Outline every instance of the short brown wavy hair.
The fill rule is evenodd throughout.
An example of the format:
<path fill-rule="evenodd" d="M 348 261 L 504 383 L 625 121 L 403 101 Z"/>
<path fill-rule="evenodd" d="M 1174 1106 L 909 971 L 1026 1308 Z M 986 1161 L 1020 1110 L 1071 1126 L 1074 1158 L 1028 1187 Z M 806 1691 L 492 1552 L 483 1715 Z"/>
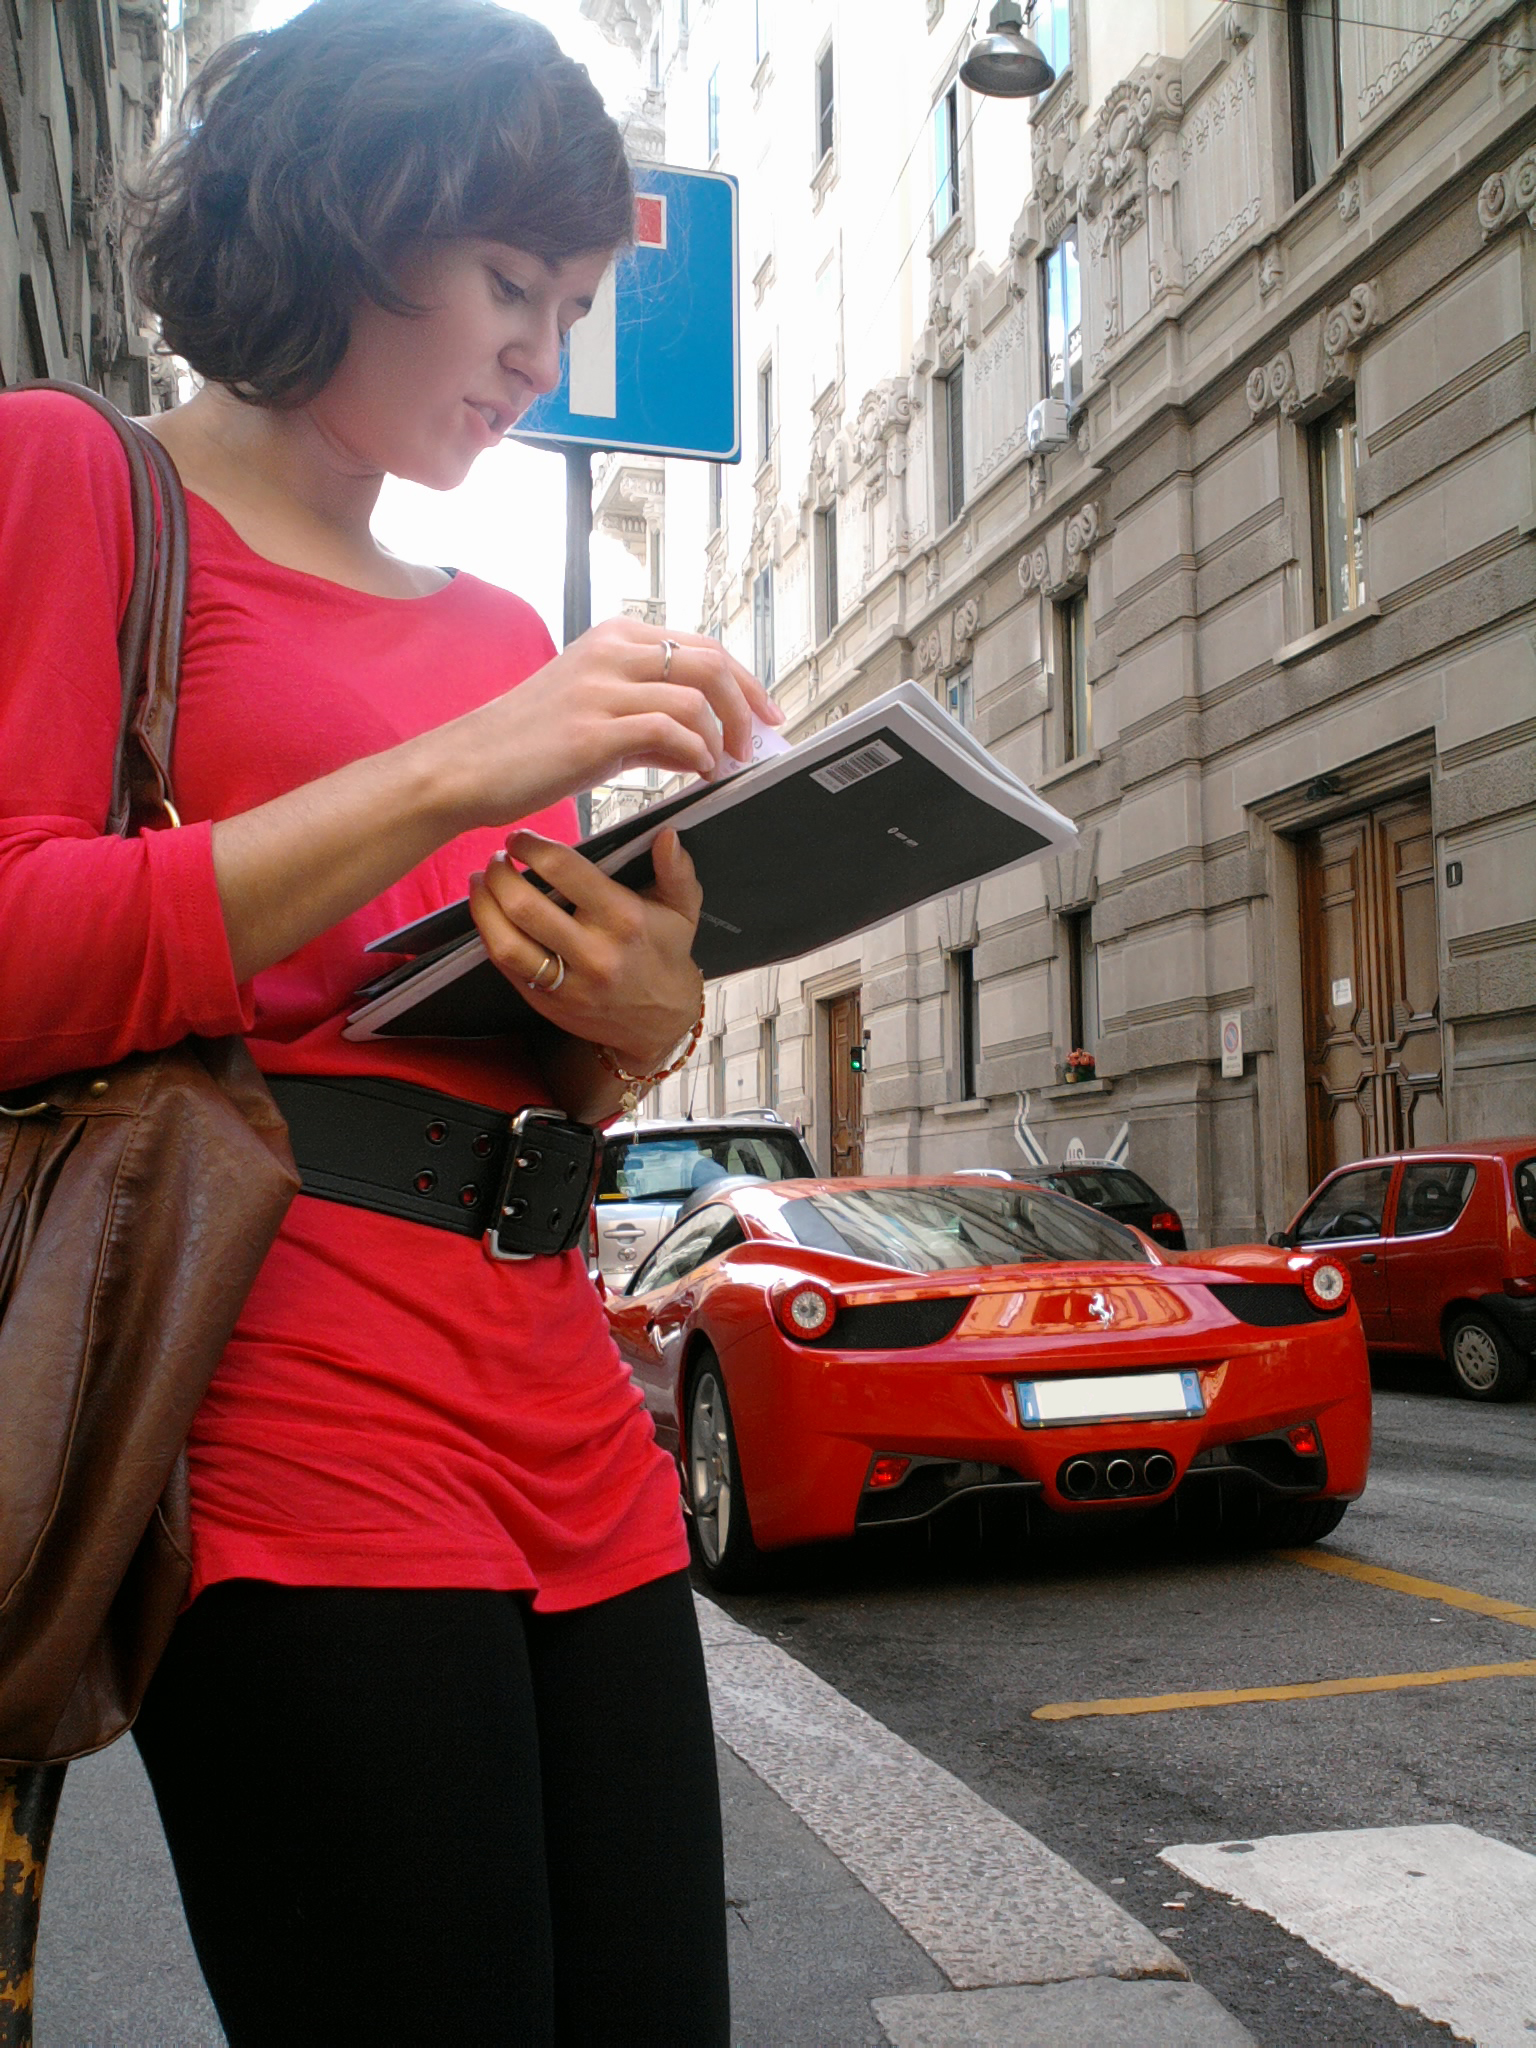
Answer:
<path fill-rule="evenodd" d="M 392 265 L 422 238 L 485 235 L 557 263 L 576 255 L 620 248 L 632 236 L 633 190 L 621 139 L 584 67 L 567 58 L 548 29 L 489 0 L 315 0 L 277 30 L 237 38 L 216 52 L 187 93 L 182 127 L 159 152 L 128 199 L 134 288 L 160 322 L 165 341 L 201 375 L 260 405 L 291 408 L 314 396 L 342 361 L 353 308 L 365 297 L 396 313 L 417 311 L 398 289 Z"/>

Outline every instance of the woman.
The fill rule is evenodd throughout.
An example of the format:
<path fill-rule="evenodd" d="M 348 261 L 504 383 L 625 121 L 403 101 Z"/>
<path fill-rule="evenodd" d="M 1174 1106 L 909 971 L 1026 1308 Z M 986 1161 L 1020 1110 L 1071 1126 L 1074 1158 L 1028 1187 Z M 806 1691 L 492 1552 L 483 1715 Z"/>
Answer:
<path fill-rule="evenodd" d="M 67 395 L 23 394 L 0 403 L 0 585 L 26 600 L 0 609 L 0 1088 L 202 1034 L 244 1033 L 283 1101 L 344 1108 L 341 1145 L 423 1162 L 416 1189 L 433 1184 L 438 1105 L 545 1106 L 596 1123 L 686 1042 L 703 1000 L 690 952 L 700 893 L 675 837 L 658 841 L 654 890 L 633 895 L 575 855 L 572 794 L 634 764 L 708 776 L 775 708 L 715 642 L 626 623 L 596 628 L 558 656 L 527 606 L 466 576 L 400 562 L 373 542 L 368 521 L 384 473 L 450 489 L 558 375 L 561 345 L 629 231 L 633 197 L 617 134 L 586 77 L 539 27 L 482 0 L 321 0 L 286 26 L 219 52 L 141 196 L 135 279 L 170 343 L 205 381 L 192 401 L 151 421 L 189 490 L 192 565 L 174 778 L 183 827 L 125 841 L 102 836 L 117 718 L 114 637 L 132 566 L 126 471 L 111 430 Z M 614 1351 L 578 1252 L 496 1261 L 448 1209 L 392 1214 L 360 1163 L 351 1194 L 298 1196 L 192 1431 L 194 1590 L 136 1730 L 167 1830 L 198 1955 L 234 2048 L 349 2042 L 720 2044 L 727 2039 L 723 1893 L 712 1740 L 674 1476 Z M 482 936 L 542 1022 L 518 1041 L 345 1041 L 351 993 L 380 968 L 367 944 L 465 893 Z M 567 910 L 520 876 L 521 864 L 554 886 Z"/>

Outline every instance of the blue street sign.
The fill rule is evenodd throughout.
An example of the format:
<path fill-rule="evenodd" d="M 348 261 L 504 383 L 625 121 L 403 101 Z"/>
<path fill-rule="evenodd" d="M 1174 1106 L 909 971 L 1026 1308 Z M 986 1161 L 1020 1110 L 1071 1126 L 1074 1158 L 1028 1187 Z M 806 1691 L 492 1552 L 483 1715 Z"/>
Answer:
<path fill-rule="evenodd" d="M 525 412 L 515 436 L 529 441 L 735 462 L 740 460 L 738 277 L 738 192 L 736 180 L 724 173 L 636 166 L 636 242 L 606 274 L 593 308 L 572 330 L 560 386 Z"/>

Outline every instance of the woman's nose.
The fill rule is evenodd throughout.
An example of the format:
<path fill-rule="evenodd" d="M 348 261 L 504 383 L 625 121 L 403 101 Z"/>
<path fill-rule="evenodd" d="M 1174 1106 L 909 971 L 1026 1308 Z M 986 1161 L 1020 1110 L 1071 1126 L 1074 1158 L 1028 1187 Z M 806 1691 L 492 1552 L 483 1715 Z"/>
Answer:
<path fill-rule="evenodd" d="M 558 387 L 562 372 L 563 345 L 558 326 L 553 322 L 538 334 L 505 350 L 502 358 L 504 365 L 520 370 L 541 396 Z"/>

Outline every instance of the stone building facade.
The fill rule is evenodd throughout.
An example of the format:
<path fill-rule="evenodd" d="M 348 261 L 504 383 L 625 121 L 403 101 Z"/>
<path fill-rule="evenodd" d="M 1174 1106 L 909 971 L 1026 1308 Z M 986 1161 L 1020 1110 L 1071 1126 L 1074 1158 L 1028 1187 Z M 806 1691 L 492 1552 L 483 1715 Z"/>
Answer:
<path fill-rule="evenodd" d="M 132 0 L 0 0 L 0 304 L 0 387 L 42 376 L 89 383 L 132 412 L 170 401 L 169 365 L 157 359 L 141 316 L 130 302 L 123 270 L 115 197 L 118 175 L 145 160 L 189 75 L 210 50 L 246 26 L 254 0 L 134 0 Z"/>
<path fill-rule="evenodd" d="M 1536 1128 L 1536 556 L 1533 552 L 1536 36 L 1528 6 L 1478 0 L 1376 0 L 1369 24 L 1316 9 L 1042 0 L 1034 16 L 1059 78 L 1034 106 L 974 100 L 957 80 L 969 9 L 933 0 L 883 10 L 879 40 L 853 0 L 783 10 L 675 0 L 583 0 L 584 10 L 646 57 L 664 95 L 668 160 L 718 164 L 742 176 L 745 460 L 712 491 L 700 465 L 667 465 L 667 615 L 766 661 L 796 737 L 914 674 L 1081 829 L 1075 855 L 986 881 L 839 947 L 713 988 L 699 1064 L 659 1095 L 657 1108 L 733 1109 L 767 1101 L 804 1122 L 820 1165 L 888 1172 L 1020 1163 L 1020 1152 L 1127 1156 L 1183 1214 L 1195 1243 L 1249 1238 L 1280 1225 L 1327 1166 L 1392 1146 Z M 1065 1079 L 1074 1044 L 1094 1054 L 1092 1081 Z M 865 1072 L 848 1078 L 845 1048 L 865 1042 Z"/>

